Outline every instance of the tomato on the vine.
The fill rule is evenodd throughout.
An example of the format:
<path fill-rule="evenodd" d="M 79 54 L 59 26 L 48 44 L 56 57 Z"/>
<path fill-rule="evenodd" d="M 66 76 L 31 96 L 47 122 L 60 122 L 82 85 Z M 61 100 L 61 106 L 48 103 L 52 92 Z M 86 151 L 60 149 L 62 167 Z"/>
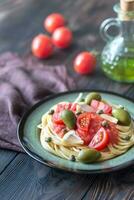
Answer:
<path fill-rule="evenodd" d="M 81 53 L 77 55 L 74 61 L 74 69 L 77 73 L 82 74 L 84 75 L 89 74 L 93 72 L 96 66 L 96 58 L 94 54 L 90 52 L 84 51 L 86 52 L 81 52 Z"/>
<path fill-rule="evenodd" d="M 65 25 L 65 19 L 63 15 L 59 13 L 53 13 L 49 15 L 48 15 L 46 19 L 44 21 L 44 28 L 50 33 L 52 33 L 58 28 Z"/>
<path fill-rule="evenodd" d="M 39 58 L 46 58 L 50 56 L 53 52 L 53 44 L 51 38 L 46 35 L 42 34 L 37 35 L 33 40 L 32 43 L 32 51 L 33 55 Z"/>

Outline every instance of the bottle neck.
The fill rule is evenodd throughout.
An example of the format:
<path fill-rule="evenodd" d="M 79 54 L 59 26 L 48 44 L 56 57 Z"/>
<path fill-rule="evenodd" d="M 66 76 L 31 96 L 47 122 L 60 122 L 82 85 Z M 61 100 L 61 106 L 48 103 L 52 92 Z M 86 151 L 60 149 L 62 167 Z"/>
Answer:
<path fill-rule="evenodd" d="M 121 21 L 121 34 L 124 39 L 128 41 L 133 41 L 134 43 L 134 21 Z"/>
<path fill-rule="evenodd" d="M 134 41 L 134 10 L 128 11 L 127 9 L 126 11 L 122 10 L 119 3 L 117 4 L 115 4 L 113 8 L 114 10 L 117 14 L 119 22 L 120 22 L 121 34 L 124 39 L 128 41 Z"/>

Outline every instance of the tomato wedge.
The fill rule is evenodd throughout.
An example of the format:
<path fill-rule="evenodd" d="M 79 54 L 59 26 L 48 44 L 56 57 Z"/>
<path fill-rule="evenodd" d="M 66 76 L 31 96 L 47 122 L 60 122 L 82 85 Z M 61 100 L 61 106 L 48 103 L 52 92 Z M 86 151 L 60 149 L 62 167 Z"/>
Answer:
<path fill-rule="evenodd" d="M 91 140 L 91 136 L 90 136 L 89 132 L 84 131 L 80 129 L 77 129 L 77 133 L 82 140 L 83 140 L 85 145 L 88 145 Z"/>
<path fill-rule="evenodd" d="M 77 119 L 77 132 L 80 137 L 84 142 L 85 145 L 88 145 L 91 140 L 91 135 L 89 133 L 90 119 L 90 113 L 82 113 L 84 114 L 80 114 Z"/>
<path fill-rule="evenodd" d="M 77 125 L 78 129 L 83 130 L 81 131 L 86 131 L 86 133 L 89 129 L 90 121 L 90 113 L 82 113 L 84 114 L 80 114 L 77 119 Z"/>
<path fill-rule="evenodd" d="M 101 127 L 95 135 L 89 145 L 89 147 L 93 148 L 100 151 L 101 150 L 102 150 L 108 145 L 109 141 L 109 135 L 103 127 Z"/>
<path fill-rule="evenodd" d="M 56 112 L 60 112 L 64 110 L 69 110 L 76 111 L 76 109 L 77 103 L 61 103 L 57 105 Z"/>
<path fill-rule="evenodd" d="M 102 110 L 105 114 L 111 114 L 112 110 L 112 107 L 109 105 L 103 102 L 98 101 L 96 100 L 92 100 L 91 105 L 92 107 L 96 109 L 96 111 Z"/>
<path fill-rule="evenodd" d="M 65 104 L 61 103 L 57 105 L 55 112 L 58 113 L 64 110 L 64 108 Z"/>
<path fill-rule="evenodd" d="M 53 126 L 55 132 L 56 132 L 58 136 L 62 138 L 64 136 L 65 132 L 64 133 L 65 129 L 65 125 L 62 125 L 58 124 L 60 125 L 54 124 L 54 128 Z"/>
<path fill-rule="evenodd" d="M 91 102 L 91 106 L 96 109 L 97 109 L 99 105 L 99 101 L 95 100 L 92 100 Z"/>
<path fill-rule="evenodd" d="M 60 113 L 57 113 L 55 112 L 52 117 L 53 122 L 56 124 L 60 125 L 64 125 L 64 122 L 63 121 L 60 117 Z"/>
<path fill-rule="evenodd" d="M 72 103 L 74 104 L 71 104 L 70 110 L 74 112 L 75 112 L 77 107 L 77 103 Z"/>

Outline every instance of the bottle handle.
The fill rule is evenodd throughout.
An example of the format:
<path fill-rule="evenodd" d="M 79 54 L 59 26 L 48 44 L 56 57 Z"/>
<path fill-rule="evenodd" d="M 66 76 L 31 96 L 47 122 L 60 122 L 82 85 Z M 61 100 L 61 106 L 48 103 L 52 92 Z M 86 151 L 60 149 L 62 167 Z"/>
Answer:
<path fill-rule="evenodd" d="M 119 30 L 120 28 L 120 23 L 118 19 L 114 18 L 111 18 L 104 20 L 101 25 L 100 28 L 100 34 L 103 40 L 105 40 L 107 42 L 113 40 L 115 36 L 113 36 L 108 33 L 108 29 L 112 26 L 116 26 Z"/>

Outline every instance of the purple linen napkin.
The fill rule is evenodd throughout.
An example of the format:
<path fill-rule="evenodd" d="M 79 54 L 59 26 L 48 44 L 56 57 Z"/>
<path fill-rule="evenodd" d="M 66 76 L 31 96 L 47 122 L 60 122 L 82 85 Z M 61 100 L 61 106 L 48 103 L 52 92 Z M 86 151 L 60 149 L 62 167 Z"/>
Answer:
<path fill-rule="evenodd" d="M 4 148 L 19 151 L 23 151 L 18 142 L 16 133 L 17 125 L 21 117 L 27 109 L 35 103 L 47 96 L 51 94 L 56 92 L 56 93 L 64 91 L 75 88 L 75 84 L 73 80 L 68 76 L 65 66 L 47 66 L 43 64 L 38 60 L 32 56 L 21 58 L 16 54 L 8 52 L 0 55 L 0 148 Z"/>

